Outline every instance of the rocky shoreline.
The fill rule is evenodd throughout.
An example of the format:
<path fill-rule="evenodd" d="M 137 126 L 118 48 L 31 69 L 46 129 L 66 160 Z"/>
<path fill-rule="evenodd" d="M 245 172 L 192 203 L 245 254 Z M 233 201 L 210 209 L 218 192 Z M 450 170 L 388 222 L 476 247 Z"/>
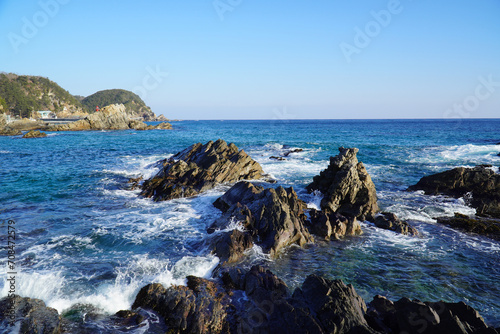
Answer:
<path fill-rule="evenodd" d="M 4 116 L 0 114 L 0 136 L 15 136 L 22 135 L 22 131 L 28 131 L 37 130 L 58 132 L 59 131 L 85 131 L 108 130 L 126 130 L 130 129 L 139 130 L 168 130 L 172 129 L 172 124 L 163 122 L 155 126 L 149 125 L 139 120 L 131 119 L 129 114 L 127 114 L 125 106 L 122 104 L 114 105 L 114 104 L 103 108 L 99 111 L 87 116 L 84 118 L 67 124 L 53 125 L 46 125 L 45 123 L 34 121 L 19 121 L 7 124 Z"/>
<path fill-rule="evenodd" d="M 330 164 L 305 188 L 310 192 L 320 192 L 323 196 L 319 210 L 309 209 L 292 188 L 273 187 L 259 164 L 235 145 L 219 139 L 215 142 L 197 143 L 169 158 L 158 163 L 159 171 L 150 179 L 142 181 L 141 177 L 130 180 L 134 187 L 142 189 L 140 196 L 152 198 L 157 201 L 196 196 L 221 184 L 233 185 L 212 204 L 223 213 L 207 229 L 207 245 L 209 250 L 220 258 L 220 262 L 211 279 L 188 276 L 186 285 L 165 287 L 156 283 L 149 284 L 139 291 L 130 310 L 123 310 L 112 316 L 95 314 L 96 319 L 115 328 L 139 329 L 150 324 L 152 318 L 159 319 L 155 322 L 158 332 L 181 333 L 439 333 L 500 333 L 500 329 L 488 328 L 480 314 L 465 303 L 425 302 L 403 298 L 394 302 L 377 295 L 367 304 L 352 287 L 339 280 L 332 280 L 312 274 L 307 277 L 301 287 L 292 292 L 282 280 L 264 267 L 256 266 L 249 269 L 239 265 L 253 246 L 257 245 L 272 258 L 276 259 L 284 249 L 292 245 L 301 247 L 319 240 L 340 240 L 363 233 L 360 221 L 370 221 L 377 227 L 412 237 L 419 237 L 418 231 L 392 213 L 379 211 L 375 186 L 364 166 L 357 158 L 358 149 L 341 147 L 337 156 L 330 158 Z M 472 191 L 471 204 L 482 214 L 496 216 L 499 205 L 495 196 L 487 196 L 487 191 L 497 195 L 499 189 L 498 174 L 483 166 L 470 169 L 458 169 L 424 178 L 408 190 L 423 190 L 430 195 L 440 193 L 459 197 Z M 91 325 L 82 320 L 88 313 L 62 316 L 39 300 L 14 296 L 0 300 L 0 328 L 7 328 L 11 316 L 22 333 L 92 333 Z M 466 227 L 479 225 L 479 221 L 470 222 L 470 217 L 456 217 L 438 221 L 470 232 L 481 233 L 491 237 L 497 235 L 499 225 L 489 224 L 482 229 Z"/>

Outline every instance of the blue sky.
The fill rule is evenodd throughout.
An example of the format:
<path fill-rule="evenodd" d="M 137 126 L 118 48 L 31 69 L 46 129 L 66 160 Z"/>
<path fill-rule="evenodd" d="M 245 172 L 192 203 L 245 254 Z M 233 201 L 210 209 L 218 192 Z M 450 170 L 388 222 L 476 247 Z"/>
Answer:
<path fill-rule="evenodd" d="M 0 0 L 0 71 L 46 76 L 73 94 L 86 96 L 103 89 L 119 88 L 136 91 L 155 112 L 171 118 L 194 119 L 358 118 L 397 118 L 500 117 L 500 0 L 467 1 L 395 0 L 325 1 L 267 1 L 259 0 L 147 1 Z"/>

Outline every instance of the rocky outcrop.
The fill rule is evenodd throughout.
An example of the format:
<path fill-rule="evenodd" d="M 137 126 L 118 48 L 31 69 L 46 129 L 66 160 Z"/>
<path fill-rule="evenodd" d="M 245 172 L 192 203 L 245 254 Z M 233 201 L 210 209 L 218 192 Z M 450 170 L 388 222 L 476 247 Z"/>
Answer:
<path fill-rule="evenodd" d="M 362 162 L 358 162 L 357 155 L 358 149 L 354 148 L 345 148 L 341 147 L 339 155 L 330 158 L 330 164 L 327 169 L 321 172 L 320 175 L 314 177 L 313 182 L 307 186 L 307 191 L 312 192 L 318 189 L 324 196 L 321 202 L 321 207 L 323 211 L 330 212 L 337 212 L 343 215 L 355 217 L 361 220 L 371 220 L 376 212 L 379 210 L 377 203 L 376 190 L 370 176 L 366 170 Z"/>
<path fill-rule="evenodd" d="M 413 236 L 418 236 L 419 234 L 417 230 L 412 226 L 406 222 L 400 220 L 394 213 L 387 212 L 383 212 L 376 215 L 374 220 L 374 224 L 378 227 L 384 229 L 390 230 L 401 234 Z"/>
<path fill-rule="evenodd" d="M 140 121 L 130 119 L 123 104 L 116 105 L 110 105 L 101 109 L 99 112 L 96 112 L 80 120 L 68 124 L 54 125 L 47 128 L 47 131 L 76 131 L 99 130 L 121 130 L 132 129 L 143 130 L 147 129 L 147 125 Z"/>
<path fill-rule="evenodd" d="M 436 195 L 441 194 L 458 198 L 465 196 L 466 202 L 476 209 L 476 214 L 482 216 L 487 216 L 500 218 L 500 174 L 496 174 L 493 170 L 484 166 L 477 166 L 473 168 L 467 168 L 461 167 L 432 175 L 423 177 L 417 184 L 407 188 L 411 191 L 422 190 L 428 195 Z"/>
<path fill-rule="evenodd" d="M 24 134 L 22 138 L 42 138 L 47 137 L 47 134 L 39 131 L 37 130 L 32 130 Z"/>
<path fill-rule="evenodd" d="M 188 277 L 187 287 L 173 286 L 167 289 L 159 284 L 148 285 L 140 291 L 132 307 L 150 309 L 156 312 L 163 317 L 171 332 L 190 333 L 268 333 L 272 332 L 289 333 L 375 333 L 368 325 L 364 317 L 366 305 L 353 288 L 340 281 L 330 281 L 314 275 L 308 277 L 301 288 L 297 289 L 291 297 L 289 290 L 285 283 L 268 270 L 255 265 L 247 273 L 238 268 L 223 273 L 221 281 L 211 281 L 194 277 Z"/>
<path fill-rule="evenodd" d="M 172 125 L 170 123 L 166 122 L 162 122 L 157 125 L 148 125 L 146 129 L 147 130 L 170 130 L 172 129 Z"/>
<path fill-rule="evenodd" d="M 228 313 L 229 297 L 221 287 L 210 281 L 192 276 L 188 278 L 188 286 L 173 286 L 167 289 L 160 284 L 151 284 L 141 289 L 136 298 L 132 306 L 133 309 L 140 307 L 154 311 L 163 318 L 171 333 L 227 333 L 229 324 L 227 321 Z"/>
<path fill-rule="evenodd" d="M 307 217 L 304 213 L 307 205 L 298 198 L 292 187 L 286 189 L 282 187 L 266 189 L 245 181 L 236 184 L 221 197 L 215 201 L 214 205 L 222 211 L 223 215 L 210 226 L 209 233 L 219 230 L 226 230 L 232 225 L 239 224 L 245 232 L 241 232 L 247 237 L 232 234 L 230 249 L 244 250 L 255 243 L 274 258 L 283 248 L 293 244 L 301 246 L 313 241 L 313 237 L 309 233 L 305 225 Z M 225 252 L 219 252 L 218 239 L 216 239 L 215 253 L 222 258 L 223 262 L 232 259 L 237 259 L 233 256 L 227 256 Z M 254 242 L 248 241 L 249 236 Z M 224 240 L 229 241 L 226 236 Z"/>
<path fill-rule="evenodd" d="M 200 143 L 195 144 L 168 159 L 161 161 L 161 169 L 155 176 L 143 183 L 141 195 L 159 201 L 177 198 L 194 196 L 215 186 L 222 183 L 231 183 L 247 179 L 258 179 L 263 177 L 263 172 L 261 166 L 243 151 L 238 149 L 233 143 L 229 144 L 219 138 L 215 143 L 211 141 L 204 145 Z"/>
<path fill-rule="evenodd" d="M 37 299 L 25 298 L 18 296 L 14 296 L 13 298 L 7 297 L 0 300 L 0 329 L 5 330 L 4 333 L 10 332 L 14 327 L 11 325 L 19 326 L 19 333 L 41 333 L 54 334 L 61 333 L 61 318 L 55 309 L 47 307 L 43 301 Z"/>
<path fill-rule="evenodd" d="M 332 239 L 339 240 L 343 237 L 348 236 L 360 235 L 363 233 L 360 225 L 358 221 L 355 217 L 346 217 L 338 213 L 327 213 L 313 209 L 310 212 L 310 220 L 308 227 L 311 232 L 327 241 Z"/>
<path fill-rule="evenodd" d="M 4 114 L 0 114 L 0 136 L 14 136 L 21 135 L 22 133 L 20 130 L 11 128 L 7 125 L 7 121 Z"/>
<path fill-rule="evenodd" d="M 496 334 L 496 330 L 487 326 L 479 313 L 469 306 L 462 302 L 456 303 L 434 302 L 424 302 L 403 298 L 396 302 L 393 302 L 382 296 L 376 296 L 370 304 L 366 317 L 371 327 L 376 330 L 383 333 L 429 333 L 452 334 L 489 333 Z"/>
<path fill-rule="evenodd" d="M 500 220 L 496 219 L 478 218 L 471 218 L 465 215 L 459 213 L 455 213 L 454 217 L 441 217 L 437 218 L 437 222 L 458 230 L 471 233 L 475 233 L 481 235 L 486 236 L 493 239 L 500 240 Z"/>

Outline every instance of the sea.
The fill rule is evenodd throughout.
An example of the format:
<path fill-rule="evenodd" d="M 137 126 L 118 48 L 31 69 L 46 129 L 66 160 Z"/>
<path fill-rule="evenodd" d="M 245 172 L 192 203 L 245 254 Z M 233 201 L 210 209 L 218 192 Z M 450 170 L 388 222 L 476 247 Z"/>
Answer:
<path fill-rule="evenodd" d="M 66 317 L 80 317 L 106 332 L 106 324 L 84 316 L 90 313 L 110 314 L 130 308 L 140 288 L 155 281 L 166 286 L 184 284 L 187 274 L 210 278 L 219 261 L 204 245 L 208 237 L 206 229 L 221 213 L 211 204 L 231 186 L 221 185 L 197 197 L 158 202 L 140 196 L 138 190 L 129 190 L 127 181 L 138 176 L 150 177 L 158 171 L 158 162 L 198 142 L 221 139 L 234 143 L 262 165 L 264 171 L 278 182 L 265 187 L 292 187 L 310 208 L 317 208 L 321 200 L 320 193 L 307 194 L 305 188 L 319 172 L 328 166 L 330 157 L 337 155 L 339 146 L 359 148 L 358 159 L 364 163 L 375 184 L 380 208 L 392 212 L 418 229 L 421 237 L 410 237 L 377 228 L 371 222 L 362 222 L 363 234 L 338 241 L 318 242 L 302 248 L 290 247 L 273 261 L 257 246 L 250 250 L 242 266 L 263 265 L 282 278 L 291 289 L 298 288 L 309 274 L 316 273 L 331 279 L 341 279 L 353 286 L 368 303 L 376 295 L 383 295 L 394 301 L 404 297 L 426 301 L 464 302 L 476 309 L 490 326 L 500 327 L 500 242 L 477 235 L 457 231 L 436 223 L 436 217 L 458 214 L 474 215 L 475 211 L 462 199 L 426 195 L 405 190 L 424 176 L 456 167 L 489 164 L 497 173 L 500 165 L 500 119 L 450 119 L 446 120 L 268 120 L 182 121 L 173 123 L 174 130 L 135 131 L 51 132 L 43 139 L 22 139 L 18 137 L 0 137 L 0 218 L 1 222 L 0 297 L 6 297 L 10 288 L 5 278 L 12 268 L 8 268 L 8 220 L 14 222 L 16 234 L 14 261 L 16 276 L 16 294 L 40 299 Z M 269 158 L 299 148 L 303 151 L 290 154 L 283 162 Z M 147 333 L 147 326 L 134 332 Z"/>

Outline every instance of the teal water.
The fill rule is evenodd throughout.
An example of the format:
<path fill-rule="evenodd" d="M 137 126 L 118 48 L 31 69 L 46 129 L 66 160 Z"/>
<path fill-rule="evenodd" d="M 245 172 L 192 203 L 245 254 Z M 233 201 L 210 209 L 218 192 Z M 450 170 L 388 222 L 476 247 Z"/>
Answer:
<path fill-rule="evenodd" d="M 14 219 L 18 233 L 16 262 L 19 272 L 17 291 L 22 296 L 39 298 L 64 313 L 78 305 L 90 305 L 108 314 L 129 308 L 138 290 L 147 283 L 182 284 L 186 275 L 209 276 L 219 260 L 199 246 L 206 237 L 205 229 L 220 213 L 210 204 L 229 187 L 221 186 L 199 197 L 157 203 L 139 197 L 137 191 L 126 191 L 126 181 L 132 177 L 155 174 L 155 161 L 168 157 L 191 144 L 221 138 L 242 148 L 261 164 L 281 185 L 293 186 L 310 207 L 316 206 L 321 198 L 306 193 L 304 189 L 314 176 L 327 166 L 329 157 L 337 154 L 339 146 L 360 148 L 358 159 L 364 162 L 376 186 L 380 206 L 413 223 L 422 233 L 424 238 L 409 238 L 376 228 L 365 222 L 363 236 L 337 242 L 319 243 L 302 249 L 290 247 L 277 261 L 270 261 L 255 247 L 247 265 L 258 263 L 268 266 L 292 287 L 296 287 L 308 275 L 314 272 L 351 283 L 368 302 L 377 293 L 396 299 L 404 296 L 424 300 L 464 301 L 477 309 L 490 325 L 500 326 L 500 243 L 483 237 L 461 233 L 436 224 L 433 217 L 457 213 L 475 213 L 460 200 L 405 191 L 408 186 L 417 182 L 422 176 L 454 167 L 481 164 L 500 166 L 500 120 L 451 120 L 273 121 L 186 121 L 174 123 L 174 131 L 115 131 L 51 133 L 48 138 L 27 140 L 16 137 L 0 137 L 0 219 Z M 278 155 L 291 148 L 303 148 L 303 152 L 293 154 L 285 161 L 270 160 L 269 156 Z M 2 277 L 6 271 L 6 244 L 0 264 Z M 8 294 L 3 279 L 0 284 L 2 297 Z M 7 230 L 2 227 L 2 241 Z"/>

